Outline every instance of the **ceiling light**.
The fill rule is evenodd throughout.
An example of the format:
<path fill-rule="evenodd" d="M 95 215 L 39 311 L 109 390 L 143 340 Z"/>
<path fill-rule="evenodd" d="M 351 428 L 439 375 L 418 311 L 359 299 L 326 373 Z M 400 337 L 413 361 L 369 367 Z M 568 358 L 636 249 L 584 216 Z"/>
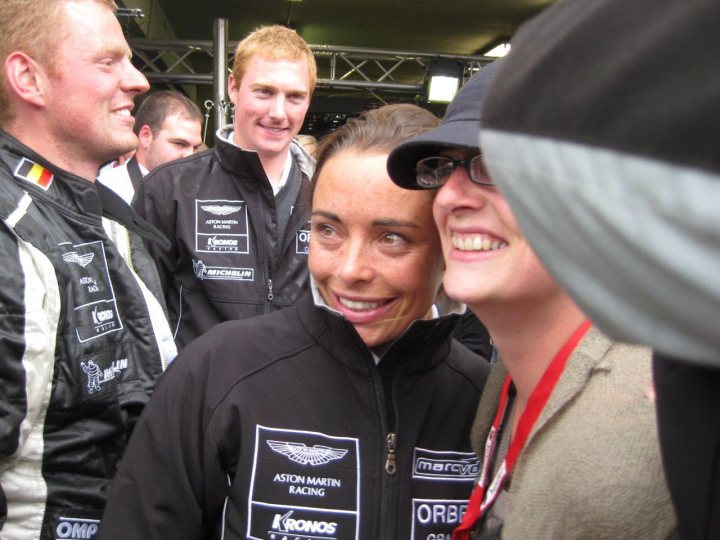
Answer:
<path fill-rule="evenodd" d="M 500 58 L 506 56 L 510 51 L 511 47 L 510 43 L 504 42 L 506 43 L 501 43 L 484 53 L 484 56 Z"/>
<path fill-rule="evenodd" d="M 437 76 L 432 76 L 430 81 L 428 93 L 428 102 L 440 102 L 447 103 L 451 102 L 458 90 L 459 86 L 459 79 L 455 77 L 451 77 L 439 75 Z"/>
<path fill-rule="evenodd" d="M 458 61 L 449 59 L 436 59 L 431 64 L 429 70 L 428 97 L 428 102 L 443 103 L 449 103 L 458 91 L 463 67 Z"/>

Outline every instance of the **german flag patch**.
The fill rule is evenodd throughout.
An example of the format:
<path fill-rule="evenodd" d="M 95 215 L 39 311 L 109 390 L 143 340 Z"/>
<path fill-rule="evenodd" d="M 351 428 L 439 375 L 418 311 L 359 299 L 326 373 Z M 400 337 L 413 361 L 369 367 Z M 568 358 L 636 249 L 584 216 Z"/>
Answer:
<path fill-rule="evenodd" d="M 54 176 L 49 170 L 33 162 L 26 158 L 22 158 L 16 168 L 14 173 L 16 177 L 37 185 L 47 191 L 53 182 Z"/>

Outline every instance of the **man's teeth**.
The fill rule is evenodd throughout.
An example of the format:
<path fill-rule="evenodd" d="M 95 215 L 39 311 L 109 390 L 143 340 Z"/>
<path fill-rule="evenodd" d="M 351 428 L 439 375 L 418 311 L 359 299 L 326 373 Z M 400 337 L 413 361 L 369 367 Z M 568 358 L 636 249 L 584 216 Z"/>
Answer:
<path fill-rule="evenodd" d="M 376 308 L 382 305 L 384 302 L 375 302 L 355 301 L 340 297 L 339 296 L 339 300 L 342 305 L 350 309 L 355 310 L 367 310 Z"/>
<path fill-rule="evenodd" d="M 121 109 L 116 111 L 116 114 L 120 116 L 130 117 L 131 115 L 131 113 L 129 109 Z"/>
<path fill-rule="evenodd" d="M 499 249 L 507 246 L 507 243 L 498 240 L 494 240 L 487 236 L 481 235 L 472 235 L 463 237 L 453 236 L 452 240 L 453 247 L 461 251 L 490 251 Z"/>

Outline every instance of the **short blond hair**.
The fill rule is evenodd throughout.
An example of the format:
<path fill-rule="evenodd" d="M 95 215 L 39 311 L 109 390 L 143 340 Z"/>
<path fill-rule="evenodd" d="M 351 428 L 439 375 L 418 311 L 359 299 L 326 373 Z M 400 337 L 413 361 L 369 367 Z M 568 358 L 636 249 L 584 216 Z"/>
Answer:
<path fill-rule="evenodd" d="M 261 56 L 270 60 L 287 60 L 303 62 L 308 66 L 310 78 L 310 94 L 314 91 L 317 80 L 317 69 L 314 55 L 305 40 L 294 31 L 281 25 L 260 26 L 243 39 L 238 45 L 235 52 L 232 74 L 238 85 L 247 70 L 250 60 L 255 56 Z"/>
<path fill-rule="evenodd" d="M 10 54 L 17 51 L 24 52 L 49 72 L 54 74 L 57 55 L 57 44 L 64 40 L 68 32 L 62 7 L 69 2 L 93 2 L 107 6 L 115 14 L 117 6 L 114 0 L 0 0 L 0 57 L 3 65 L 0 71 L 0 126 L 6 125 L 14 116 L 14 111 L 10 108 L 9 95 L 4 66 L 5 61 Z"/>

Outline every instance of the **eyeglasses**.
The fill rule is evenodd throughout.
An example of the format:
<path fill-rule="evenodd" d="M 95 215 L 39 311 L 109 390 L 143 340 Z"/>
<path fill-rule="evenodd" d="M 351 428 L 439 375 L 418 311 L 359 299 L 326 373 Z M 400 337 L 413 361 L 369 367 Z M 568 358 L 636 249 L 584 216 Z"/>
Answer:
<path fill-rule="evenodd" d="M 446 156 L 434 156 L 425 158 L 417 162 L 416 169 L 416 182 L 419 187 L 429 189 L 438 188 L 445 184 L 452 173 L 459 165 L 467 169 L 469 177 L 474 183 L 485 186 L 493 186 L 494 182 L 490 178 L 480 153 L 476 155 L 462 160 L 456 160 Z"/>

